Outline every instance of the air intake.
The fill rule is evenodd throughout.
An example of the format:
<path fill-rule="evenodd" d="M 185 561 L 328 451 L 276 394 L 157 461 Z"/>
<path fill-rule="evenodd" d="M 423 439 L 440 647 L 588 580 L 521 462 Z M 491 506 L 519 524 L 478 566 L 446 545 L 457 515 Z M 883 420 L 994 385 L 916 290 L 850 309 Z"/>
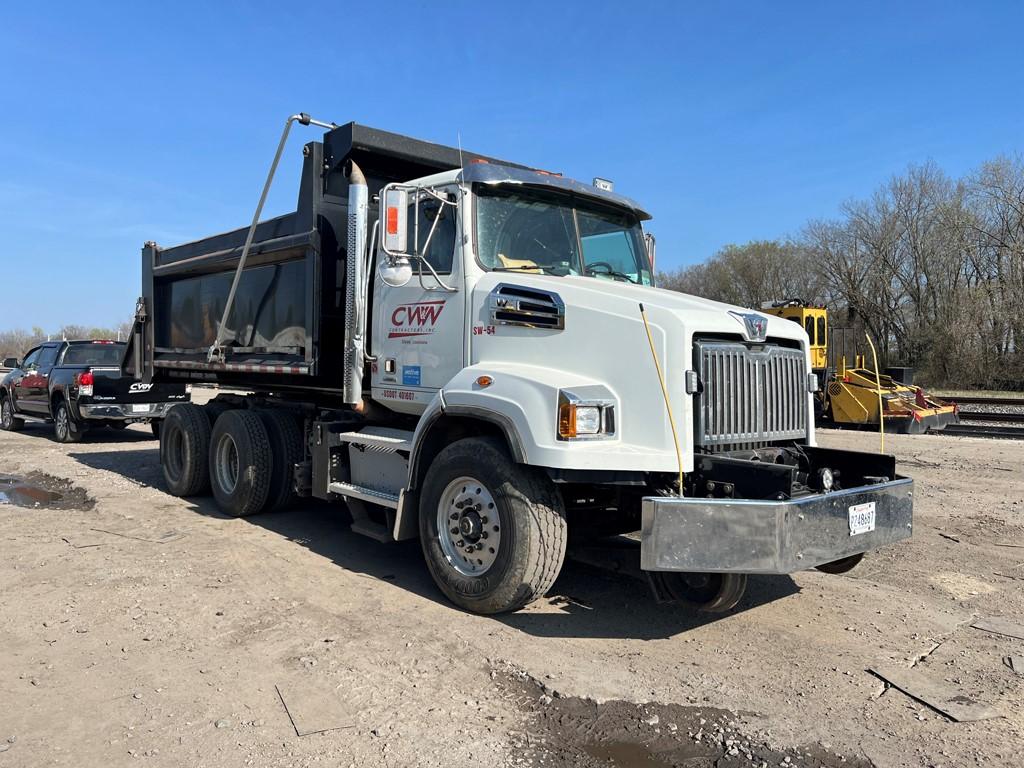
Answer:
<path fill-rule="evenodd" d="M 488 298 L 492 323 L 496 325 L 514 325 L 527 327 L 559 330 L 564 329 L 565 305 L 557 293 L 503 283 L 493 289 Z"/>

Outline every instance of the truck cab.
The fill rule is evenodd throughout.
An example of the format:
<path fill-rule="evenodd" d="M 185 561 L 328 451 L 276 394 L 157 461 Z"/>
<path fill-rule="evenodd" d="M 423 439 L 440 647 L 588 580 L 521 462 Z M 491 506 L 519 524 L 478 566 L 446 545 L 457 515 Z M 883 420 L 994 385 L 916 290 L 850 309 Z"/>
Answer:
<path fill-rule="evenodd" d="M 653 239 L 643 229 L 650 217 L 640 204 L 600 185 L 349 124 L 303 149 L 307 159 L 296 212 L 227 234 L 167 249 L 148 242 L 143 252 L 143 289 L 128 367 L 142 380 L 214 380 L 254 394 L 171 409 L 160 451 L 169 489 L 184 496 L 210 489 L 224 511 L 242 516 L 280 505 L 296 494 L 347 502 L 355 530 L 382 541 L 418 538 L 439 589 L 461 607 L 483 613 L 513 610 L 545 593 L 561 568 L 570 527 L 582 537 L 632 533 L 636 562 L 659 598 L 682 600 L 707 610 L 726 610 L 739 602 L 748 573 L 785 573 L 817 567 L 839 573 L 857 564 L 863 553 L 911 535 L 911 480 L 897 476 L 892 456 L 820 449 L 814 444 L 812 346 L 804 327 L 777 317 L 655 287 Z M 266 459 L 256 446 L 265 442 L 273 448 Z"/>

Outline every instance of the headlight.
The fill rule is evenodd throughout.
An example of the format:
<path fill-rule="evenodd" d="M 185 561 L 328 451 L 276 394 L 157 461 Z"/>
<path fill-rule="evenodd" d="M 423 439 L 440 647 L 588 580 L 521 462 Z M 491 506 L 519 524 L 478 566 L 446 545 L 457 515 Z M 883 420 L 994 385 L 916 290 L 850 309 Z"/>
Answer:
<path fill-rule="evenodd" d="M 559 394 L 557 433 L 560 440 L 591 439 L 613 437 L 616 431 L 614 400 L 599 398 L 583 398 L 576 392 L 561 390 Z"/>
<path fill-rule="evenodd" d="M 576 433 L 579 435 L 589 435 L 598 434 L 601 430 L 601 408 L 594 406 L 578 406 L 575 410 L 575 421 Z"/>

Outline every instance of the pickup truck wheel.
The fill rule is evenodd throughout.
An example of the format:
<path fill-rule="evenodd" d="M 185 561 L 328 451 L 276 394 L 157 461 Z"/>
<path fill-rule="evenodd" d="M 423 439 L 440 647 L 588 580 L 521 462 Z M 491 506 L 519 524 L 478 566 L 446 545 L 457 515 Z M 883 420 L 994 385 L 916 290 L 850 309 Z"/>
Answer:
<path fill-rule="evenodd" d="M 734 573 L 700 573 L 664 572 L 660 575 L 664 585 L 673 599 L 705 612 L 719 613 L 727 611 L 736 606 L 745 593 L 747 582 L 747 575 Z"/>
<path fill-rule="evenodd" d="M 0 429 L 13 432 L 21 430 L 24 426 L 24 420 L 15 416 L 13 406 L 9 397 L 5 396 L 0 401 Z"/>
<path fill-rule="evenodd" d="M 158 440 L 160 439 L 161 431 L 162 420 L 152 420 L 150 423 L 150 427 L 153 437 Z"/>
<path fill-rule="evenodd" d="M 228 410 L 219 416 L 212 432 L 209 456 L 209 471 L 213 494 L 220 509 L 227 514 L 237 517 L 252 515 L 262 510 L 268 498 L 273 461 L 267 431 L 260 416 L 252 410 Z"/>
<path fill-rule="evenodd" d="M 544 595 L 556 579 L 565 557 L 567 528 L 563 503 L 552 482 L 538 470 L 515 463 L 499 441 L 488 437 L 463 439 L 443 449 L 432 463 L 423 486 L 419 518 L 421 543 L 430 573 L 444 594 L 455 604 L 474 613 L 491 614 L 515 610 Z"/>
<path fill-rule="evenodd" d="M 272 467 L 265 511 L 277 511 L 285 508 L 295 499 L 294 486 L 294 465 L 304 459 L 304 452 L 301 429 L 296 418 L 286 411 L 274 408 L 257 410 L 267 432 L 271 449 Z"/>
<path fill-rule="evenodd" d="M 190 403 L 176 405 L 169 410 L 160 430 L 160 462 L 166 485 L 172 495 L 182 497 L 199 495 L 208 491 L 210 486 L 208 463 L 211 429 L 207 416 L 200 407 Z"/>
<path fill-rule="evenodd" d="M 57 442 L 62 443 L 76 443 L 81 441 L 84 434 L 84 428 L 75 422 L 65 401 L 62 399 L 57 402 L 54 412 L 54 435 Z"/>

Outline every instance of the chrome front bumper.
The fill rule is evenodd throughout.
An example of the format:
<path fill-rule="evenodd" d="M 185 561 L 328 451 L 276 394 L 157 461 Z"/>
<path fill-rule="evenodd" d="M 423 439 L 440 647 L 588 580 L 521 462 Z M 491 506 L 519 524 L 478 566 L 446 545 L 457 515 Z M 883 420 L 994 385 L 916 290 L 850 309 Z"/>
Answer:
<path fill-rule="evenodd" d="M 79 404 L 78 409 L 82 419 L 140 420 L 166 417 L 167 411 L 178 402 L 163 402 L 161 403 L 133 404 L 120 404 L 116 403 L 104 404 Z M 143 406 L 145 406 L 145 410 L 134 410 Z"/>
<path fill-rule="evenodd" d="M 784 574 L 804 570 L 898 542 L 912 535 L 913 480 L 899 477 L 889 482 L 784 501 L 654 497 L 642 499 L 641 569 L 653 571 L 718 572 Z M 874 503 L 875 529 L 861 533 L 851 533 L 851 507 Z"/>

